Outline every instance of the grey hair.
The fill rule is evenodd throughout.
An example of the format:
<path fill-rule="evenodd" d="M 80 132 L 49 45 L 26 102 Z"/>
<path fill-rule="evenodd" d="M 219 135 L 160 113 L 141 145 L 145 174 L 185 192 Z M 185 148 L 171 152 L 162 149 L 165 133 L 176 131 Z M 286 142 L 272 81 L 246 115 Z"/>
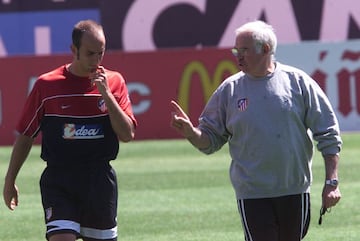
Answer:
<path fill-rule="evenodd" d="M 246 32 L 251 33 L 252 37 L 254 41 L 255 47 L 257 53 L 260 53 L 264 44 L 268 44 L 270 48 L 270 51 L 271 55 L 275 55 L 276 50 L 277 46 L 277 39 L 274 28 L 270 25 L 262 21 L 258 20 L 250 22 L 249 22 L 243 25 L 235 30 L 236 37 L 237 37 L 242 33 Z"/>

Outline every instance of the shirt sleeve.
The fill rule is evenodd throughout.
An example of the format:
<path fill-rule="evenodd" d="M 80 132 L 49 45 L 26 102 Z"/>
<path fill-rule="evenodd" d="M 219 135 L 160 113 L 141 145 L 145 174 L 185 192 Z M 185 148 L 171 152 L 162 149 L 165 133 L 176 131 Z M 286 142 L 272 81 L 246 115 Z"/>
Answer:
<path fill-rule="evenodd" d="M 317 148 L 323 155 L 334 154 L 340 153 L 342 141 L 341 139 L 338 121 L 331 104 L 327 96 L 315 81 L 311 78 L 307 76 L 307 90 L 305 96 L 305 104 L 307 108 L 306 117 L 306 123 L 308 127 L 312 132 L 314 140 L 317 142 Z"/>
<path fill-rule="evenodd" d="M 137 125 L 137 121 L 133 113 L 131 102 L 129 95 L 128 90 L 125 79 L 123 77 L 120 73 L 114 72 L 113 71 L 114 74 L 112 78 L 116 78 L 118 81 L 115 90 L 113 90 L 113 93 L 116 98 L 119 105 L 124 112 L 130 117 L 136 127 Z"/>
<path fill-rule="evenodd" d="M 223 92 L 218 90 L 224 86 L 220 86 L 213 94 L 206 105 L 202 113 L 199 118 L 199 128 L 202 132 L 206 133 L 210 140 L 211 145 L 205 149 L 198 149 L 202 152 L 206 154 L 210 154 L 217 151 L 228 141 L 229 133 L 226 129 L 226 112 L 224 108 L 225 103 L 220 100 Z"/>
<path fill-rule="evenodd" d="M 43 104 L 42 98 L 40 92 L 41 81 L 37 80 L 34 86 L 26 100 L 22 111 L 21 116 L 17 124 L 16 129 L 19 133 L 33 138 L 36 137 L 39 132 L 40 128 L 40 124 L 44 113 Z"/>

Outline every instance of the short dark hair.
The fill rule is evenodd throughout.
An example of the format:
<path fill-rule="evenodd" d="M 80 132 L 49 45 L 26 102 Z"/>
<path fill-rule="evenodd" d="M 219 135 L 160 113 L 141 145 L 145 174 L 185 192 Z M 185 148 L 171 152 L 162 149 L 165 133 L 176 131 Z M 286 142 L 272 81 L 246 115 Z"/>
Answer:
<path fill-rule="evenodd" d="M 81 20 L 83 21 L 79 21 L 74 27 L 72 33 L 72 42 L 74 46 L 78 49 L 80 48 L 81 43 L 81 39 L 84 33 L 87 32 L 92 33 L 96 31 L 103 31 L 103 30 L 102 26 L 93 20 Z"/>

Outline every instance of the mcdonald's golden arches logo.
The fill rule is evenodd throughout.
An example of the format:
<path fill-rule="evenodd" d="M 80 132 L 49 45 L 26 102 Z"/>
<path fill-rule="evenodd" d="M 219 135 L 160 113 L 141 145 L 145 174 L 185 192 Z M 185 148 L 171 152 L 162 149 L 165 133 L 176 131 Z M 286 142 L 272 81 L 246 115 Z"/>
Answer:
<path fill-rule="evenodd" d="M 224 73 L 229 72 L 230 74 L 234 74 L 239 71 L 235 63 L 229 60 L 224 60 L 219 62 L 215 69 L 213 76 L 211 78 L 208 71 L 203 63 L 199 61 L 193 61 L 186 65 L 183 72 L 182 77 L 180 81 L 179 88 L 178 102 L 185 112 L 188 113 L 190 101 L 189 97 L 191 89 L 190 88 L 194 73 L 199 75 L 203 91 L 204 103 L 208 101 L 212 94 L 222 81 Z"/>

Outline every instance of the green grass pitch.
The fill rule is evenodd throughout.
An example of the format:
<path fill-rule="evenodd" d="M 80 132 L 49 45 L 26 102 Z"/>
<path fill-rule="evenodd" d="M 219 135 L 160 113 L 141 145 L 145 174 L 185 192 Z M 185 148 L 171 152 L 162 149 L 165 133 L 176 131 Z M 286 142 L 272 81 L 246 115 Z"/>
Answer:
<path fill-rule="evenodd" d="M 228 171 L 230 163 L 226 145 L 222 150 L 208 157 L 196 150 L 186 140 L 156 140 L 152 141 L 136 141 L 129 143 L 121 143 L 119 158 L 111 163 L 117 171 L 119 186 L 119 204 L 118 211 L 119 233 L 119 241 L 235 241 L 244 240 L 240 219 L 237 210 L 235 197 L 229 180 Z M 325 215 L 322 226 L 317 225 L 321 200 L 321 191 L 324 178 L 324 167 L 321 155 L 316 151 L 313 164 L 314 182 L 312 186 L 312 219 L 309 231 L 304 241 L 358 241 L 360 236 L 360 205 L 358 205 L 360 184 L 360 176 L 358 172 L 360 168 L 360 134 L 343 133 L 344 142 L 340 163 L 340 188 L 343 196 L 341 201 L 330 213 Z M 0 205 L 0 241 L 34 241 L 45 240 L 44 236 L 45 228 L 38 183 L 44 164 L 39 157 L 40 147 L 34 146 L 17 179 L 17 184 L 20 190 L 20 204 L 14 212 L 8 210 L 4 204 Z M 10 155 L 11 147 L 0 147 L 0 184 L 2 189 L 5 173 Z"/>

